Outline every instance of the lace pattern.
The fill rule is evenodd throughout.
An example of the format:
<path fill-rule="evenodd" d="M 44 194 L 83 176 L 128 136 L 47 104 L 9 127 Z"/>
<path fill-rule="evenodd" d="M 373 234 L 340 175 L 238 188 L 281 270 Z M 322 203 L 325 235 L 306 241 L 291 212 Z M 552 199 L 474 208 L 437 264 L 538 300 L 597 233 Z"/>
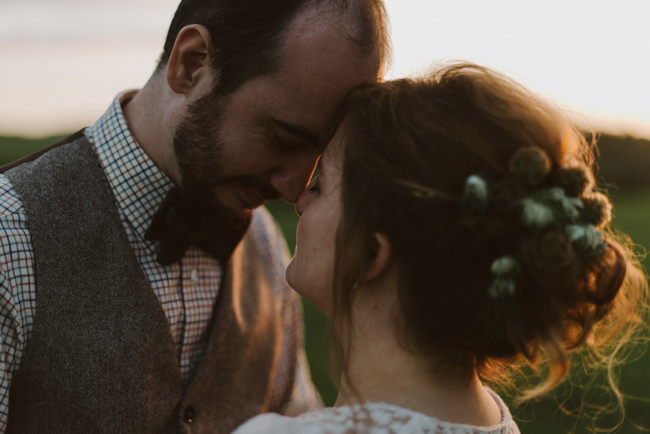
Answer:
<path fill-rule="evenodd" d="M 445 422 L 433 417 L 397 406 L 383 403 L 368 403 L 359 405 L 329 408 L 319 411 L 304 414 L 296 418 L 289 418 L 273 414 L 260 415 L 241 427 L 233 434 L 272 434 L 276 433 L 289 434 L 516 434 L 520 433 L 507 408 L 501 399 L 491 390 L 487 389 L 499 406 L 503 415 L 502 420 L 499 424 L 489 427 L 481 427 Z"/>
<path fill-rule="evenodd" d="M 355 434 L 359 433 L 378 434 L 511 434 L 519 432 L 507 408 L 500 398 L 493 391 L 488 390 L 499 406 L 504 417 L 500 424 L 490 427 L 476 427 L 445 422 L 435 418 L 397 406 L 383 403 L 368 403 L 361 405 L 329 408 L 318 412 L 308 413 L 299 417 L 302 421 L 320 425 L 324 428 L 323 434 Z"/>

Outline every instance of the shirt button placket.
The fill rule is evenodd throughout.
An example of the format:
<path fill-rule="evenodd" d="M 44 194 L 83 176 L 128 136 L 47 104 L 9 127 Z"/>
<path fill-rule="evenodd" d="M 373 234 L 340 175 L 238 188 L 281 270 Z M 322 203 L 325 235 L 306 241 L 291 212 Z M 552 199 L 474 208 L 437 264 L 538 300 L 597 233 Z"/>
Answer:
<path fill-rule="evenodd" d="M 199 282 L 199 273 L 197 269 L 192 269 L 190 275 L 191 282 L 195 284 Z"/>

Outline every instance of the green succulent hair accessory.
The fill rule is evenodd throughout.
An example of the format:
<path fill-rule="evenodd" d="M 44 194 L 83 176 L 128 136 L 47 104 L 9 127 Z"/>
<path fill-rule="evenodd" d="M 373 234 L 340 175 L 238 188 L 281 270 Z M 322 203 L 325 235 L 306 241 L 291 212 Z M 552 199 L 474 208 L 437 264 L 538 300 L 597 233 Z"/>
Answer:
<path fill-rule="evenodd" d="M 552 171 L 552 161 L 544 150 L 531 146 L 518 150 L 509 161 L 509 175 L 491 185 L 481 175 L 471 175 L 466 179 L 462 197 L 454 198 L 413 181 L 405 180 L 394 180 L 396 184 L 408 191 L 412 197 L 427 199 L 438 197 L 459 203 L 466 214 L 472 217 L 481 217 L 490 206 L 490 211 L 506 216 L 518 216 L 521 224 L 535 236 L 548 238 L 546 244 L 545 261 L 560 267 L 568 256 L 577 254 L 586 261 L 604 254 L 607 248 L 604 233 L 599 229 L 611 221 L 611 204 L 605 195 L 591 191 L 594 187 L 593 176 L 585 163 L 559 167 Z M 516 296 L 516 280 L 524 273 L 524 269 L 514 256 L 507 255 L 494 260 L 489 268 L 494 279 L 488 290 L 488 294 L 493 300 Z"/>
<path fill-rule="evenodd" d="M 580 214 L 580 221 L 585 224 L 591 224 L 598 228 L 600 228 L 606 225 L 611 221 L 612 215 L 612 206 L 608 198 L 602 193 L 596 192 L 580 199 L 583 203 L 583 208 Z"/>
<path fill-rule="evenodd" d="M 520 201 L 521 211 L 521 219 L 524 226 L 535 232 L 540 232 L 552 226 L 558 228 L 570 223 L 574 223 L 578 221 L 583 204 L 581 200 L 576 198 L 567 197 L 563 189 L 559 188 L 551 188 L 539 190 L 524 198 Z"/>
<path fill-rule="evenodd" d="M 518 261 L 513 256 L 504 256 L 497 259 L 491 264 L 490 270 L 494 278 L 494 280 L 488 291 L 489 296 L 494 299 L 498 299 L 507 296 L 513 296 L 516 291 L 516 278 L 522 273 L 522 269 Z"/>
<path fill-rule="evenodd" d="M 509 172 L 523 183 L 529 187 L 535 187 L 542 183 L 549 174 L 551 170 L 551 161 L 546 152 L 539 148 L 532 146 L 519 149 L 512 157 L 509 163 Z"/>
<path fill-rule="evenodd" d="M 513 208 L 509 203 L 514 199 L 521 223 L 535 235 L 553 234 L 554 245 L 552 250 L 565 253 L 573 251 L 587 261 L 603 255 L 607 248 L 604 233 L 598 229 L 611 221 L 611 204 L 604 194 L 591 192 L 595 184 L 590 170 L 586 164 L 577 164 L 559 167 L 553 172 L 550 157 L 541 148 L 527 147 L 521 149 L 514 154 L 509 163 L 510 177 L 498 182 L 494 188 L 497 193 L 501 184 L 503 192 L 487 199 L 485 203 L 499 199 L 503 204 L 494 208 L 499 212 L 508 211 Z M 495 279 L 487 291 L 491 298 L 496 299 L 516 295 L 516 280 L 523 272 L 523 268 L 513 256 L 503 256 L 492 263 L 490 270 Z M 569 245 L 573 247 L 568 251 L 565 246 Z M 511 184 L 521 186 L 513 189 Z"/>
<path fill-rule="evenodd" d="M 472 175 L 467 178 L 465 184 L 464 191 L 461 202 L 470 216 L 480 216 L 485 210 L 489 201 L 489 191 L 487 182 L 481 177 L 477 175 Z"/>
<path fill-rule="evenodd" d="M 607 244 L 604 239 L 604 233 L 596 228 L 592 225 L 568 225 L 565 229 L 565 235 L 567 239 L 574 247 L 579 254 L 586 260 L 603 255 L 607 248 Z"/>
<path fill-rule="evenodd" d="M 577 198 L 592 190 L 595 183 L 591 172 L 585 164 L 571 166 L 558 168 L 554 176 L 556 185 L 564 190 L 565 194 L 569 197 Z"/>

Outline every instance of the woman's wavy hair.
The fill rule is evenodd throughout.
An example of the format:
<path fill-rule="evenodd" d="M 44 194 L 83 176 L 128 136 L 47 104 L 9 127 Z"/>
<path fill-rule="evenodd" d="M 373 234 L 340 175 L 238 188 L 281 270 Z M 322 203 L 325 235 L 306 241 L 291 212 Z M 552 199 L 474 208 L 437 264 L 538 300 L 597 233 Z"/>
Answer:
<path fill-rule="evenodd" d="M 530 146 L 543 150 L 550 158 L 551 170 L 581 163 L 592 169 L 594 156 L 583 135 L 550 104 L 505 76 L 475 64 L 457 63 L 441 66 L 422 78 L 362 84 L 350 92 L 335 118 L 333 129 L 338 128 L 343 145 L 342 188 L 343 214 L 337 235 L 332 324 L 349 324 L 358 277 L 373 254 L 374 232 L 384 233 L 390 240 L 399 275 L 397 329 L 403 346 L 419 354 L 445 358 L 447 362 L 472 365 L 485 380 L 501 382 L 510 377 L 510 368 L 524 362 L 546 371 L 545 379 L 519 397 L 523 401 L 537 397 L 558 385 L 570 370 L 570 353 L 587 344 L 596 349 L 609 349 L 599 356 L 609 365 L 611 385 L 619 393 L 610 371 L 620 342 L 628 339 L 640 322 L 640 311 L 645 305 L 647 282 L 629 248 L 622 246 L 605 227 L 607 248 L 602 256 L 587 261 L 577 254 L 562 234 L 549 230 L 534 234 L 524 226 L 517 213 L 503 211 L 514 207 L 521 196 L 507 188 L 492 192 L 499 198 L 479 217 L 469 217 L 454 198 L 461 198 L 467 177 L 480 174 L 491 186 L 508 185 L 509 163 L 516 151 Z M 505 254 L 517 257 L 523 268 L 512 297 L 492 298 L 487 292 L 494 280 L 490 265 Z M 437 193 L 431 198 L 408 186 L 420 186 Z"/>

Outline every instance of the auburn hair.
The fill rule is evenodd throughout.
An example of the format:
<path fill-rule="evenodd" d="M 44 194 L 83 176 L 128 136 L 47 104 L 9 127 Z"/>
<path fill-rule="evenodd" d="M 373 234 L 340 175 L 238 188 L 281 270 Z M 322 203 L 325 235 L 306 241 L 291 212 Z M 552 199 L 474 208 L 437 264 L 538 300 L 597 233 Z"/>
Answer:
<path fill-rule="evenodd" d="M 373 233 L 380 232 L 388 236 L 399 273 L 397 330 L 405 347 L 423 355 L 442 356 L 451 363 L 471 364 L 486 380 L 502 378 L 520 360 L 538 367 L 542 360 L 549 369 L 545 380 L 523 393 L 522 399 L 531 399 L 553 388 L 565 377 L 570 368 L 569 354 L 587 343 L 594 348 L 611 348 L 631 334 L 639 323 L 648 287 L 644 276 L 629 249 L 622 246 L 605 227 L 607 248 L 602 256 L 587 260 L 578 255 L 560 232 L 550 230 L 535 234 L 524 226 L 516 212 L 509 212 L 521 197 L 509 185 L 509 162 L 517 151 L 528 146 L 543 150 L 550 158 L 551 170 L 576 164 L 593 165 L 593 152 L 582 134 L 550 104 L 502 74 L 472 63 L 453 63 L 438 68 L 421 78 L 362 84 L 351 91 L 335 117 L 333 130 L 337 128 L 343 143 L 342 184 L 343 216 L 337 234 L 332 324 L 351 321 L 351 306 L 358 277 L 373 252 Z M 478 174 L 488 181 L 498 199 L 479 218 L 468 217 L 456 199 L 462 196 L 466 178 Z M 518 257 L 523 269 L 513 296 L 495 300 L 487 292 L 495 277 L 490 272 L 491 263 L 507 254 Z M 416 194 L 408 185 L 422 186 L 437 193 L 432 198 Z"/>

